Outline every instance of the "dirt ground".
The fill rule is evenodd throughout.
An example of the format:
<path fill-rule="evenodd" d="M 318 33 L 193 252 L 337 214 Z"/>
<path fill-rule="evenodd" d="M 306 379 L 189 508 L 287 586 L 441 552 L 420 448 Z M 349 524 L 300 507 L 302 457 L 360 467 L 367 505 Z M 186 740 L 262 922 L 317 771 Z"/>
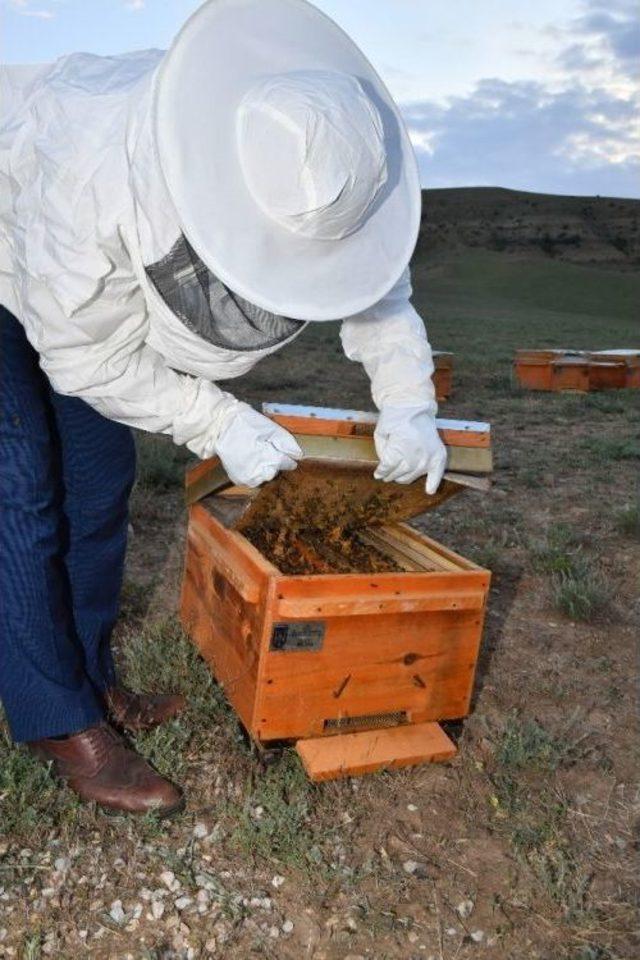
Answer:
<path fill-rule="evenodd" d="M 133 498 L 131 544 L 118 648 L 123 670 L 132 686 L 185 690 L 191 704 L 184 718 L 137 740 L 139 749 L 186 787 L 187 812 L 169 824 L 106 816 L 78 805 L 68 791 L 56 789 L 46 771 L 0 737 L 0 957 L 183 960 L 202 957 L 342 960 L 630 960 L 639 955 L 637 897 L 638 846 L 633 827 L 639 803 L 634 702 L 640 556 L 638 494 L 640 394 L 613 392 L 584 396 L 533 395 L 518 390 L 509 379 L 513 347 L 543 345 L 587 328 L 591 346 L 633 345 L 633 326 L 625 311 L 579 323 L 579 309 L 551 312 L 531 305 L 536 324 L 509 325 L 509 300 L 486 301 L 477 328 L 435 275 L 429 327 L 435 347 L 456 350 L 455 397 L 441 408 L 441 416 L 490 420 L 497 466 L 491 494 L 465 493 L 415 522 L 430 535 L 493 570 L 493 581 L 471 716 L 449 728 L 460 749 L 453 762 L 316 786 L 308 784 L 292 751 L 266 769 L 260 765 L 220 692 L 178 628 L 176 614 L 185 526 L 179 481 L 184 459 L 160 440 L 141 440 L 141 479 Z M 333 325 L 319 325 L 286 355 L 275 357 L 237 387 L 247 400 L 292 400 L 369 408 L 366 384 L 359 371 L 342 359 Z"/>

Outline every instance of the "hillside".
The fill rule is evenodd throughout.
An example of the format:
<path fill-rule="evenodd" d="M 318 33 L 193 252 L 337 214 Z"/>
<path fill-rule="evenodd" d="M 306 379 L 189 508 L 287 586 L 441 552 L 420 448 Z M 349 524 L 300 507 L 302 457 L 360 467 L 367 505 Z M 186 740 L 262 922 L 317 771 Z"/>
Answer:
<path fill-rule="evenodd" d="M 599 197 L 576 197 L 530 193 L 490 187 L 423 190 L 423 220 L 416 256 L 437 252 L 449 253 L 460 248 L 480 248 L 530 256 L 550 257 L 581 263 L 611 264 L 629 266 L 640 261 L 640 200 Z"/>

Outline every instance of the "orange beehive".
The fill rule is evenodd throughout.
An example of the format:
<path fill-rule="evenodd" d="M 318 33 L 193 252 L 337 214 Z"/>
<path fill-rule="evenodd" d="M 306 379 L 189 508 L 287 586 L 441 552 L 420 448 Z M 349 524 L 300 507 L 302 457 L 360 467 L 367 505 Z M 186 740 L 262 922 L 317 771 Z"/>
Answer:
<path fill-rule="evenodd" d="M 627 384 L 627 366 L 624 361 L 608 360 L 597 360 L 590 358 L 588 364 L 588 389 L 592 390 L 615 389 L 624 388 Z"/>
<path fill-rule="evenodd" d="M 437 722 L 465 717 L 469 710 L 490 578 L 490 573 L 402 523 L 363 530 L 363 541 L 394 560 L 398 572 L 360 573 L 284 574 L 236 529 L 230 529 L 214 513 L 213 501 L 238 496 L 235 489 L 191 504 L 181 605 L 181 619 L 253 740 L 263 749 L 293 740 L 310 776 L 317 780 L 451 757 L 456 750 Z M 186 483 L 201 484 L 205 463 L 193 469 Z M 333 436 L 341 436 L 338 422 Z"/>
<path fill-rule="evenodd" d="M 451 395 L 453 391 L 453 353 L 441 351 L 433 351 L 434 368 L 433 381 L 436 393 L 436 400 L 441 401 L 448 399 Z"/>
<path fill-rule="evenodd" d="M 566 356 L 551 362 L 551 390 L 559 392 L 567 391 L 572 392 L 587 392 L 589 388 L 589 360 L 585 357 Z"/>
<path fill-rule="evenodd" d="M 585 392 L 591 390 L 630 388 L 640 388 L 640 351 L 628 349 L 589 352 L 583 351 L 549 350 L 517 350 L 514 362 L 516 378 L 520 386 L 533 390 Z"/>
<path fill-rule="evenodd" d="M 621 349 L 619 350 L 609 350 L 597 351 L 590 354 L 591 359 L 599 362 L 604 361 L 611 361 L 625 364 L 625 379 L 622 386 L 633 389 L 640 389 L 640 350 L 630 349 Z"/>
<path fill-rule="evenodd" d="M 552 390 L 551 362 L 563 356 L 566 351 L 554 350 L 517 350 L 514 363 L 515 373 L 518 384 L 525 389 L 536 390 Z"/>

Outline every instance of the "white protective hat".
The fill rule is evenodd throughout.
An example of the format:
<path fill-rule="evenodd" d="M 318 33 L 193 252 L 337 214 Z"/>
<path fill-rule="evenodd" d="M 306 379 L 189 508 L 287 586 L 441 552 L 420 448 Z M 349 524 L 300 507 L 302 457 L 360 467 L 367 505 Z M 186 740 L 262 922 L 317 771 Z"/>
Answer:
<path fill-rule="evenodd" d="M 410 260 L 419 230 L 421 196 L 416 163 L 408 135 L 391 96 L 363 54 L 336 24 L 305 0 L 208 0 L 184 25 L 162 63 L 155 88 L 154 125 L 161 168 L 184 233 L 202 261 L 233 292 L 267 311 L 301 320 L 330 320 L 352 315 L 372 306 L 391 289 Z"/>

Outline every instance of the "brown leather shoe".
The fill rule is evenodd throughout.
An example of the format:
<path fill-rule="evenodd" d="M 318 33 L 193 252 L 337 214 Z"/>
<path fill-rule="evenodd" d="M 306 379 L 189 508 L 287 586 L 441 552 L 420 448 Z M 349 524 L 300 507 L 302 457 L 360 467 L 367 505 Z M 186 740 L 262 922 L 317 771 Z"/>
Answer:
<path fill-rule="evenodd" d="M 110 719 L 115 726 L 134 732 L 153 728 L 174 717 L 183 710 L 185 703 L 185 697 L 177 694 L 161 694 L 155 695 L 134 693 L 122 686 L 112 688 L 106 692 L 105 705 Z"/>
<path fill-rule="evenodd" d="M 179 788 L 159 775 L 145 759 L 132 750 L 108 724 L 103 723 L 63 739 L 44 739 L 28 744 L 40 758 L 53 763 L 55 773 L 61 778 L 85 801 L 93 801 L 105 808 L 132 813 L 154 812 L 163 817 L 177 813 L 184 805 L 183 795 Z"/>

